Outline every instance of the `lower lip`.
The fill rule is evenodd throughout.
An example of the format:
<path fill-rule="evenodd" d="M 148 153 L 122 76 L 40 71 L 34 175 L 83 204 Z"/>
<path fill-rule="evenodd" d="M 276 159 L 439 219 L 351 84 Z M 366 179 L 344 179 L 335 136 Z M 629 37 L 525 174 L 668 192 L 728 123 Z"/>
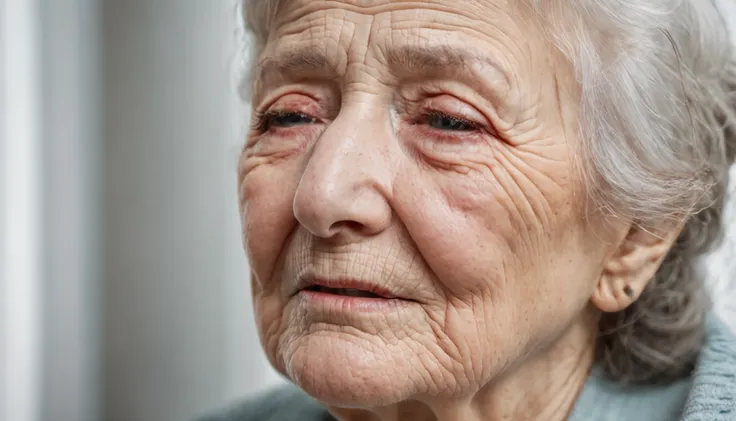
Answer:
<path fill-rule="evenodd" d="M 402 308 L 411 303 L 410 301 L 396 298 L 362 297 L 339 295 L 325 292 L 308 290 L 302 290 L 296 295 L 311 307 L 315 307 L 333 311 L 360 312 L 370 313 L 381 312 L 390 312 Z"/>

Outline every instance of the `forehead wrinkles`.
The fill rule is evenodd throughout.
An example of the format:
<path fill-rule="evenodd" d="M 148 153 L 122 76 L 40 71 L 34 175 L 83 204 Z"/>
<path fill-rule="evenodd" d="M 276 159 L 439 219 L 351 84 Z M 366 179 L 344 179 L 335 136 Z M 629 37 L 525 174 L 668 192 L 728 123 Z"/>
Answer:
<path fill-rule="evenodd" d="M 271 17 L 272 28 L 281 26 L 285 23 L 297 20 L 304 16 L 319 10 L 332 9 L 340 9 L 370 17 L 386 12 L 415 9 L 426 11 L 437 11 L 450 13 L 477 21 L 479 16 L 492 16 L 505 11 L 504 16 L 511 16 L 522 9 L 515 7 L 515 2 L 509 3 L 505 0 L 435 0 L 425 1 L 387 0 L 262 0 L 274 2 L 270 9 L 273 13 Z"/>
<path fill-rule="evenodd" d="M 296 41 L 303 45 L 310 39 L 334 45 L 322 45 L 333 55 L 335 47 L 348 53 L 351 62 L 363 62 L 368 48 L 377 54 L 375 58 L 381 59 L 382 49 L 408 44 L 421 46 L 445 44 L 444 39 L 452 39 L 464 46 L 466 41 L 459 39 L 451 33 L 463 33 L 493 46 L 490 54 L 503 54 L 496 60 L 515 59 L 515 53 L 526 52 L 531 47 L 527 42 L 532 35 L 527 20 L 521 16 L 525 13 L 511 9 L 506 3 L 498 1 L 386 1 L 342 1 L 294 0 L 279 2 L 283 5 L 269 35 L 270 52 L 287 47 Z M 379 46 L 371 42 L 372 37 L 383 34 L 387 35 Z M 506 51 L 511 47 L 520 51 Z M 517 66 L 523 63 L 508 63 Z"/>
<path fill-rule="evenodd" d="M 395 80 L 386 64 L 388 60 L 384 55 L 396 47 L 407 45 L 415 46 L 442 45 L 472 49 L 491 57 L 497 65 L 496 75 L 483 74 L 502 82 L 505 86 L 496 84 L 509 94 L 517 95 L 502 102 L 512 102 L 523 93 L 519 91 L 526 78 L 546 71 L 539 64 L 543 56 L 549 56 L 550 49 L 534 15 L 524 1 L 509 3 L 494 0 L 474 1 L 467 0 L 423 1 L 347 1 L 291 0 L 281 2 L 276 21 L 279 25 L 272 27 L 264 56 L 294 49 L 303 49 L 313 45 L 330 59 L 329 75 L 344 77 L 349 70 L 366 70 L 366 60 L 380 62 L 379 66 L 367 66 L 372 76 L 389 83 Z"/>

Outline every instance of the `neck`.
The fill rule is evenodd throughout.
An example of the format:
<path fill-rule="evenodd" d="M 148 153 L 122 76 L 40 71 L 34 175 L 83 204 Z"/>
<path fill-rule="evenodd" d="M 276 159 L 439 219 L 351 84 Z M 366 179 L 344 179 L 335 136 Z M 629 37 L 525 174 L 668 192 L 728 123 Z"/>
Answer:
<path fill-rule="evenodd" d="M 575 324 L 556 342 L 541 353 L 529 357 L 525 362 L 492 380 L 472 395 L 449 399 L 436 397 L 424 399 L 409 400 L 382 408 L 359 409 L 330 408 L 330 412 L 341 421 L 397 421 L 409 419 L 419 421 L 494 421 L 510 419 L 524 421 L 538 420 L 559 421 L 567 420 L 584 385 L 594 361 L 595 341 L 598 324 L 588 319 Z"/>

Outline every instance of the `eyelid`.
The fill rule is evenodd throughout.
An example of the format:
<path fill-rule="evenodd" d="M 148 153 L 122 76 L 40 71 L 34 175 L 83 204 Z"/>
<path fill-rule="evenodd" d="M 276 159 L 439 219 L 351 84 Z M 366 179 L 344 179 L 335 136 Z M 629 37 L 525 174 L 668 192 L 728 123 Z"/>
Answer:
<path fill-rule="evenodd" d="M 319 118 L 303 112 L 288 110 L 280 110 L 267 111 L 262 113 L 258 112 L 254 117 L 253 122 L 250 129 L 261 134 L 267 133 L 272 129 L 271 125 L 271 119 L 280 118 L 291 115 L 295 115 L 310 120 L 305 126 L 322 122 Z M 295 127 L 277 127 L 275 128 L 284 129 L 290 129 Z"/>
<path fill-rule="evenodd" d="M 458 115 L 451 114 L 446 112 L 431 109 L 423 115 L 419 120 L 425 120 L 430 117 L 437 117 L 446 118 L 464 123 L 473 128 L 473 130 L 477 130 L 482 129 L 483 125 L 474 121 Z"/>
<path fill-rule="evenodd" d="M 424 103 L 424 107 L 433 111 L 452 117 L 467 121 L 474 124 L 484 126 L 489 124 L 486 117 L 475 107 L 458 98 L 448 94 L 441 94 L 427 99 Z"/>
<path fill-rule="evenodd" d="M 316 96 L 300 90 L 296 91 L 291 90 L 272 95 L 268 100 L 262 102 L 257 106 L 253 108 L 251 129 L 259 132 L 263 132 L 262 128 L 266 121 L 271 118 L 276 114 L 285 114 L 292 113 L 299 114 L 313 119 L 317 122 L 324 121 L 325 113 L 324 100 L 320 100 L 319 96 Z"/>
<path fill-rule="evenodd" d="M 325 101 L 319 97 L 303 91 L 291 91 L 275 95 L 266 101 L 264 101 L 254 108 L 254 113 L 266 114 L 272 111 L 291 112 L 297 112 L 312 116 L 316 118 L 319 113 L 319 109 L 324 108 Z"/>

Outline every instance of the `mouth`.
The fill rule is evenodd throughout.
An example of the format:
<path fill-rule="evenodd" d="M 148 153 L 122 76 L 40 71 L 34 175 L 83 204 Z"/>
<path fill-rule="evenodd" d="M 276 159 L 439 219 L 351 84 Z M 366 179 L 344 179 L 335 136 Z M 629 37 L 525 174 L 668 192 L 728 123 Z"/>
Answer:
<path fill-rule="evenodd" d="M 350 279 L 329 279 L 301 278 L 298 287 L 297 292 L 326 296 L 356 298 L 359 299 L 382 299 L 384 300 L 400 298 L 385 288 L 373 282 Z"/>
<path fill-rule="evenodd" d="M 357 315 L 374 314 L 378 313 L 385 314 L 395 312 L 405 308 L 413 303 L 413 300 L 398 296 L 378 282 L 354 279 L 332 279 L 304 277 L 299 279 L 299 283 L 295 294 L 301 304 L 315 312 L 314 314 L 331 315 L 340 314 L 340 321 L 345 323 L 345 317 L 360 317 Z"/>
<path fill-rule="evenodd" d="M 304 290 L 313 292 L 343 296 L 350 297 L 384 299 L 388 298 L 369 291 L 353 288 L 334 288 L 318 285 L 313 285 L 304 289 Z"/>

